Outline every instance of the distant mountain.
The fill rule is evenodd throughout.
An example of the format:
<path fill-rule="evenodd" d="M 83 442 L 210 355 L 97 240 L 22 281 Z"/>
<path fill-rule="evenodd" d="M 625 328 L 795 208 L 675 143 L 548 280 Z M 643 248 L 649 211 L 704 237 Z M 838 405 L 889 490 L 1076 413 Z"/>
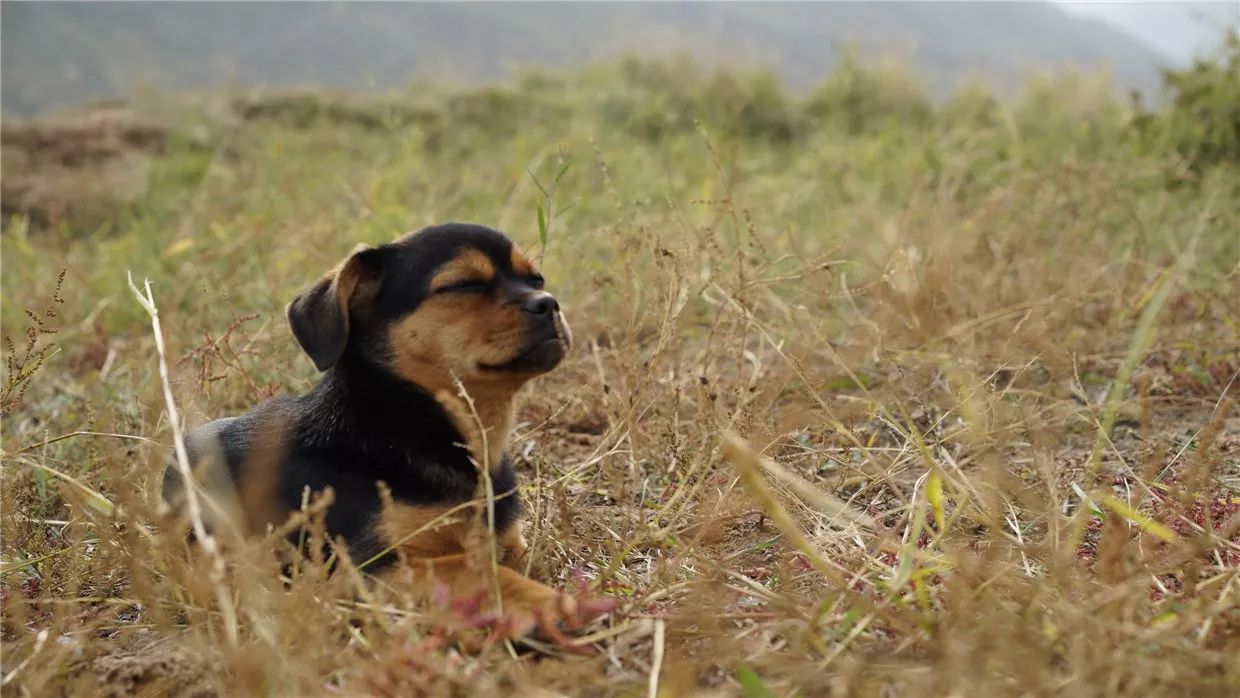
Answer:
<path fill-rule="evenodd" d="M 398 88 L 419 79 L 469 81 L 497 79 L 522 66 L 562 67 L 627 53 L 650 56 L 686 53 L 708 64 L 763 65 L 776 69 L 793 87 L 806 88 L 826 76 L 843 46 L 853 43 L 862 55 L 893 54 L 904 56 L 938 94 L 966 79 L 983 78 L 1002 91 L 1018 84 L 1031 67 L 1110 66 L 1117 86 L 1153 93 L 1159 83 L 1157 66 L 1163 59 L 1146 46 L 1101 22 L 1068 14 L 1052 3 L 415 3 L 141 3 L 5 2 L 0 5 L 0 106 L 7 115 L 32 115 L 87 102 L 125 96 L 140 86 L 180 92 L 233 84 L 284 87 L 315 84 L 359 90 Z"/>
<path fill-rule="evenodd" d="M 1235 0 L 1143 0 L 1139 2 L 1101 2 L 1086 0 L 1054 0 L 1064 9 L 1074 15 L 1096 17 L 1146 43 L 1179 64 L 1186 64 L 1199 55 L 1209 54 L 1220 47 L 1226 27 L 1240 28 L 1240 3 Z"/>

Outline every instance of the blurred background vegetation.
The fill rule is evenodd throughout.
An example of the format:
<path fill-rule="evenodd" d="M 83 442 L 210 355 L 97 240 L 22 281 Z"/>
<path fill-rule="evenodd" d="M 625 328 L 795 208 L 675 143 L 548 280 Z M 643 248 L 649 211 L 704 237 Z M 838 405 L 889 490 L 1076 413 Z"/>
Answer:
<path fill-rule="evenodd" d="M 807 5 L 95 5 L 3 3 L 3 332 L 2 635 L 15 692 L 98 695 L 101 677 L 111 691 L 195 695 L 354 693 L 408 695 L 439 689 L 480 696 L 521 685 L 629 696 L 647 690 L 655 620 L 666 624 L 665 695 L 755 695 L 1027 694 L 1034 685 L 1099 695 L 1235 695 L 1240 629 L 1235 596 L 1240 557 L 1240 425 L 1227 398 L 1240 368 L 1240 37 L 1221 30 L 1199 56 L 1165 61 L 1131 37 L 1041 4 L 828 6 L 853 24 L 822 22 L 829 10 Z M 241 411 L 273 393 L 305 390 L 318 378 L 284 329 L 283 305 L 355 246 L 454 218 L 503 228 L 538 257 L 580 340 L 565 366 L 539 381 L 521 409 L 515 450 L 537 519 L 536 556 L 547 578 L 565 586 L 570 570 L 587 569 L 627 604 L 594 639 L 596 658 L 528 663 L 494 652 L 466 666 L 433 640 L 438 624 L 405 611 L 362 616 L 308 579 L 273 593 L 242 558 L 235 560 L 240 645 L 223 643 L 221 611 L 177 541 L 160 540 L 147 512 L 169 438 L 147 316 L 127 292 L 126 271 L 152 280 L 173 367 L 173 388 L 190 424 Z M 723 432 L 736 431 L 815 488 L 863 509 L 880 524 L 871 532 L 846 531 L 790 491 L 778 490 L 813 546 L 793 547 L 718 454 Z M 828 555 L 851 582 L 837 585 L 808 565 L 806 553 Z M 921 38 L 903 54 L 876 37 L 903 33 Z M 868 27 L 870 41 L 838 26 Z"/>

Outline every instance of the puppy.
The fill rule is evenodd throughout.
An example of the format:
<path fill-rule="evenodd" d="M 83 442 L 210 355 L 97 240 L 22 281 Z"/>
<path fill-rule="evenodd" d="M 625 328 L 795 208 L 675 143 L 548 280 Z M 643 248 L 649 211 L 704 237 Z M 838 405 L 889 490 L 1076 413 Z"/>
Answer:
<path fill-rule="evenodd" d="M 460 598 L 485 592 L 484 573 L 471 567 L 465 540 L 482 522 L 493 522 L 500 563 L 498 582 L 505 611 L 523 632 L 540 622 L 582 620 L 575 600 L 514 570 L 527 549 L 518 524 L 521 511 L 515 471 L 506 450 L 517 391 L 529 380 L 558 366 L 572 339 L 559 307 L 533 263 L 502 233 L 484 226 L 453 223 L 423 229 L 388 244 L 359 249 L 289 304 L 286 314 L 295 339 L 323 375 L 316 387 L 304 396 L 272 398 L 240 416 L 217 419 L 189 433 L 186 444 L 195 465 L 213 453 L 222 456 L 246 532 L 259 535 L 301 508 L 305 491 L 333 493 L 325 519 L 327 535 L 345 540 L 350 558 L 366 572 L 406 586 L 425 596 L 444 585 Z M 175 468 L 165 475 L 165 500 L 176 500 L 183 487 Z M 478 501 L 483 471 L 490 475 L 493 509 Z"/>

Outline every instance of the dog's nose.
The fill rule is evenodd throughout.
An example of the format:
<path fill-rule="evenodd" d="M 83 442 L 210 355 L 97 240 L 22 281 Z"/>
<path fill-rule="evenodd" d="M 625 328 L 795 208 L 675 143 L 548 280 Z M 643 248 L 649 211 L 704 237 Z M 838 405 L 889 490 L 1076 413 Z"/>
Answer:
<path fill-rule="evenodd" d="M 547 293 L 540 293 L 532 295 L 525 300 L 523 304 L 524 311 L 539 316 L 548 315 L 558 310 L 559 306 L 554 296 Z"/>

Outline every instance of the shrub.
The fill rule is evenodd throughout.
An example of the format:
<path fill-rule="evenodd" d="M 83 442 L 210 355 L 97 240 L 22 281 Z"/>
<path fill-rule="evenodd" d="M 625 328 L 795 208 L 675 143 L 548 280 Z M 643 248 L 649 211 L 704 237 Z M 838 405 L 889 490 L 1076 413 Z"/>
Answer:
<path fill-rule="evenodd" d="M 1195 165 L 1225 161 L 1240 162 L 1240 33 L 1231 28 L 1225 37 L 1222 49 L 1217 55 L 1196 60 L 1191 67 L 1181 70 L 1164 70 L 1164 81 L 1172 96 L 1172 102 L 1161 124 L 1160 142 L 1173 148 Z"/>
<path fill-rule="evenodd" d="M 820 123 L 841 129 L 850 134 L 871 133 L 895 126 L 904 127 L 918 127 L 926 125 L 934 112 L 919 82 L 897 62 L 886 62 L 876 67 L 864 65 L 852 49 L 844 51 L 840 63 L 826 81 L 811 96 L 806 107 L 808 114 Z"/>

